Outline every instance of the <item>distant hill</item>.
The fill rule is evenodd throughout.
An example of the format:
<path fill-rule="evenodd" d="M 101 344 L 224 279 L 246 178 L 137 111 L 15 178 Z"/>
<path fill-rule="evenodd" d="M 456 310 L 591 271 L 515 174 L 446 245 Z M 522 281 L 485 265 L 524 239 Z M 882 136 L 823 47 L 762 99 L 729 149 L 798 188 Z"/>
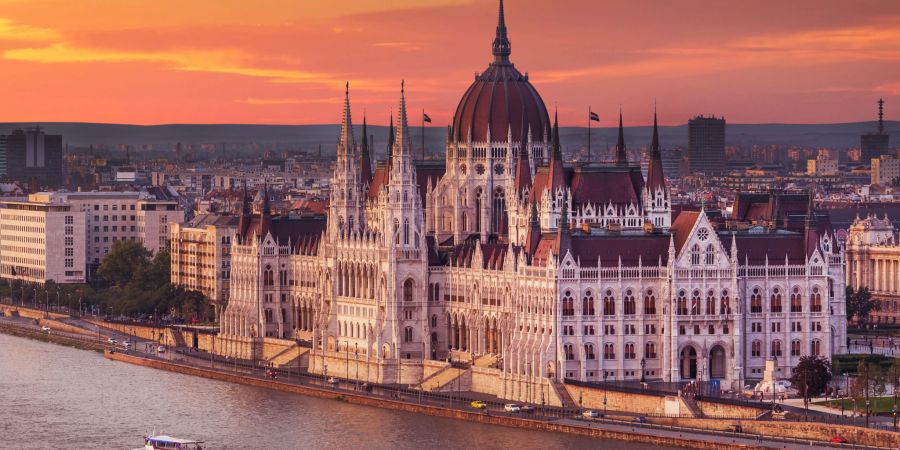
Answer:
<path fill-rule="evenodd" d="M 135 125 L 65 122 L 39 123 L 48 133 L 63 134 L 65 143 L 74 147 L 84 147 L 92 144 L 108 146 L 150 144 L 158 148 L 173 146 L 178 142 L 187 144 L 214 143 L 245 144 L 255 143 L 265 148 L 316 150 L 321 143 L 325 154 L 333 154 L 339 131 L 339 125 L 258 125 L 236 124 L 179 124 L 143 126 Z M 859 135 L 877 129 L 874 122 L 835 124 L 728 124 L 726 134 L 727 143 L 736 145 L 773 144 L 841 148 L 859 146 Z M 663 147 L 687 146 L 687 125 L 659 127 Z M 562 144 L 571 151 L 587 144 L 587 127 L 562 127 L 561 135 Z M 651 127 L 626 127 L 626 143 L 631 148 L 646 147 L 650 141 Z M 615 144 L 617 132 L 615 128 L 598 128 L 592 128 L 592 147 L 599 150 Z M 434 150 L 443 148 L 446 132 L 445 127 L 427 127 L 426 132 L 426 147 Z M 369 126 L 369 133 L 374 135 L 376 155 L 383 155 L 386 142 L 387 126 Z M 886 129 L 892 136 L 892 142 L 900 143 L 900 121 L 885 122 Z M 5 133 L 15 128 L 32 127 L 36 123 L 0 123 L 0 132 Z M 415 147 L 420 147 L 421 127 L 414 126 L 409 129 Z M 358 139 L 361 133 L 361 126 L 354 126 Z"/>

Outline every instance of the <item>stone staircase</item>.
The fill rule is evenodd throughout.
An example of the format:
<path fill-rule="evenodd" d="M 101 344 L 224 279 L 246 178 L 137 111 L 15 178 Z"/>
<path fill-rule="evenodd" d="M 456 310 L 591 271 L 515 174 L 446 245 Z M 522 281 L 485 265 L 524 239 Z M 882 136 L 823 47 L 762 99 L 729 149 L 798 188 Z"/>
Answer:
<path fill-rule="evenodd" d="M 564 408 L 576 407 L 578 406 L 571 396 L 563 383 L 558 380 L 554 378 L 550 378 L 550 385 L 560 400 Z"/>
<path fill-rule="evenodd" d="M 495 366 L 498 360 L 496 355 L 482 355 L 475 359 L 474 364 L 475 367 L 479 367 L 490 368 Z"/>
<path fill-rule="evenodd" d="M 310 348 L 301 347 L 296 345 L 296 344 L 280 352 L 267 360 L 267 363 L 276 367 L 283 367 L 288 366 L 293 367 L 297 367 L 297 362 L 302 356 L 310 351 Z"/>
<path fill-rule="evenodd" d="M 456 386 L 454 382 L 470 372 L 470 367 L 464 363 L 457 363 L 445 367 L 421 382 L 417 388 L 427 392 L 443 391 L 445 387 L 455 388 Z"/>
<path fill-rule="evenodd" d="M 188 347 L 183 335 L 184 331 L 175 329 L 170 329 L 170 333 L 174 339 L 176 347 L 184 348 Z"/>
<path fill-rule="evenodd" d="M 701 409 L 695 400 L 689 398 L 683 397 L 679 397 L 682 403 L 691 414 L 692 418 L 703 418 L 704 415 Z"/>

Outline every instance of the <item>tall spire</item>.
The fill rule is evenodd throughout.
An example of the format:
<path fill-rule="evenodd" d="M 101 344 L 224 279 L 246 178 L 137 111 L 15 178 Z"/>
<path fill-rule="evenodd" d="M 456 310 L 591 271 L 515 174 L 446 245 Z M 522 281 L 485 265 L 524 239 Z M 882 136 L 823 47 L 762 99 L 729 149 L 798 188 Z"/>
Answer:
<path fill-rule="evenodd" d="M 354 139 L 352 126 L 351 111 L 349 96 L 349 80 L 345 86 L 345 98 L 339 145 L 338 151 L 339 155 L 343 153 L 345 155 L 353 152 L 354 143 Z"/>
<path fill-rule="evenodd" d="M 657 188 L 664 188 L 665 184 L 659 139 L 656 108 L 654 110 L 654 118 L 652 139 L 650 147 L 650 157 L 647 175 L 647 186 L 651 195 L 656 195 Z"/>
<path fill-rule="evenodd" d="M 242 240 L 245 236 L 251 220 L 251 213 L 252 213 L 249 195 L 246 180 L 245 178 L 242 182 L 242 205 L 241 214 L 239 218 L 238 231 L 242 238 Z"/>
<path fill-rule="evenodd" d="M 511 52 L 510 43 L 507 34 L 507 29 L 505 23 L 505 18 L 503 0 L 499 0 L 499 14 L 495 37 L 493 41 L 492 49 L 492 53 L 494 57 L 494 63 L 509 63 L 509 56 Z"/>
<path fill-rule="evenodd" d="M 618 138 L 616 146 L 616 153 L 615 164 L 619 166 L 624 166 L 628 164 L 626 148 L 625 144 L 623 127 L 622 112 L 620 108 L 619 121 L 618 134 Z"/>
<path fill-rule="evenodd" d="M 364 113 L 362 130 L 363 134 L 360 159 L 360 181 L 363 186 L 368 186 L 371 182 L 373 177 L 371 160 L 369 152 L 369 136 L 367 132 L 366 117 Z"/>
<path fill-rule="evenodd" d="M 552 155 L 549 168 L 550 181 L 549 185 L 552 195 L 555 195 L 558 189 L 564 189 L 566 184 L 565 179 L 565 175 L 562 158 L 558 122 L 558 112 L 554 113 L 554 122 L 552 130 Z M 535 193 L 539 195 L 542 193 Z"/>
<path fill-rule="evenodd" d="M 272 222 L 271 211 L 268 188 L 267 187 L 267 183 L 265 183 L 263 189 L 263 199 L 261 209 L 261 218 L 259 234 L 261 238 L 265 237 L 271 229 Z"/>
<path fill-rule="evenodd" d="M 401 81 L 401 91 L 396 129 L 394 138 L 395 148 L 396 150 L 392 156 L 411 157 L 410 150 L 410 142 L 407 118 L 405 96 L 405 81 Z"/>
<path fill-rule="evenodd" d="M 525 189 L 530 188 L 532 183 L 531 172 L 528 157 L 528 140 L 529 138 L 525 123 L 525 116 L 523 111 L 522 120 L 522 135 L 520 139 L 520 147 L 516 164 L 515 181 L 515 186 L 517 193 L 521 194 Z"/>

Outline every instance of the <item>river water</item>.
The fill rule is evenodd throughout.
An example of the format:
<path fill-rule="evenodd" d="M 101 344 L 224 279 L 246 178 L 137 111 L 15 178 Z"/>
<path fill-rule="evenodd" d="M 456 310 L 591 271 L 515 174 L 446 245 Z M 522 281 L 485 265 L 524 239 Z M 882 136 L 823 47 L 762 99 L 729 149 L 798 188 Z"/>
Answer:
<path fill-rule="evenodd" d="M 107 360 L 97 353 L 0 334 L 0 449 L 132 449 L 142 446 L 142 435 L 154 432 L 205 441 L 208 449 L 460 449 L 464 448 L 563 449 L 590 448 L 617 449 L 647 449 L 659 447 L 484 425 L 314 398 L 178 374 Z"/>

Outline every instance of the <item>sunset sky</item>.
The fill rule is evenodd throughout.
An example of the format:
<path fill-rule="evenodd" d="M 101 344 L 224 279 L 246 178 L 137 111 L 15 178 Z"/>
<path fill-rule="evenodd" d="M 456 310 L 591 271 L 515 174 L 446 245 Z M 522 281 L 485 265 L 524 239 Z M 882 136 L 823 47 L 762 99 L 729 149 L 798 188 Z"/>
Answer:
<path fill-rule="evenodd" d="M 356 121 L 366 109 L 370 123 L 384 124 L 397 101 L 400 80 L 405 78 L 410 109 L 425 109 L 438 125 L 446 125 L 475 72 L 486 69 L 497 18 L 497 0 L 293 0 L 0 0 L 0 121 L 77 121 L 146 124 L 179 123 L 235 123 L 302 124 L 339 122 L 345 80 L 349 80 Z M 649 124 L 655 98 L 663 124 L 681 124 L 696 113 L 723 115 L 732 123 L 822 123 L 873 120 L 877 97 L 885 97 L 888 120 L 900 118 L 900 1 L 694 1 L 506 0 L 506 15 L 512 46 L 512 62 L 529 77 L 551 109 L 556 102 L 563 125 L 585 125 L 588 103 L 600 114 L 604 126 L 611 125 L 621 104 L 627 125 Z"/>

